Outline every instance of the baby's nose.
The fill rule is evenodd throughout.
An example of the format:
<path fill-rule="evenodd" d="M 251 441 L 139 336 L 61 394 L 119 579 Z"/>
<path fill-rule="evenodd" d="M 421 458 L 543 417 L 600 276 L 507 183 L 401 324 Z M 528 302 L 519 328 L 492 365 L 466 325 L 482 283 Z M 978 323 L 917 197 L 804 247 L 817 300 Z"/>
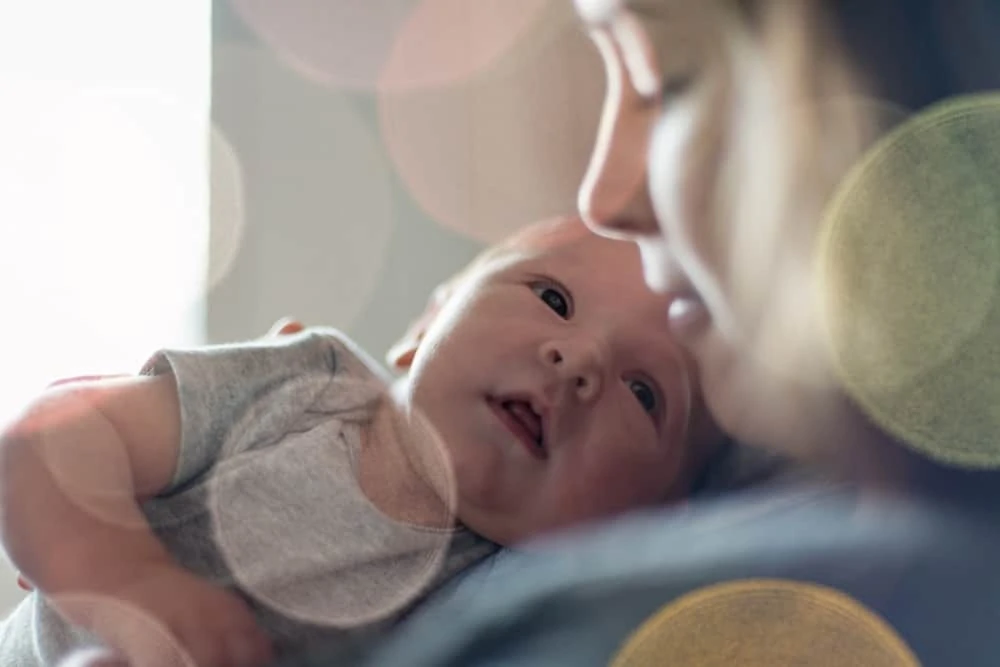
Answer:
<path fill-rule="evenodd" d="M 554 370 L 560 383 L 581 401 L 588 402 L 599 396 L 602 385 L 604 369 L 604 355 L 597 341 L 584 341 L 563 340 L 546 342 L 541 349 L 541 357 L 544 364 Z"/>

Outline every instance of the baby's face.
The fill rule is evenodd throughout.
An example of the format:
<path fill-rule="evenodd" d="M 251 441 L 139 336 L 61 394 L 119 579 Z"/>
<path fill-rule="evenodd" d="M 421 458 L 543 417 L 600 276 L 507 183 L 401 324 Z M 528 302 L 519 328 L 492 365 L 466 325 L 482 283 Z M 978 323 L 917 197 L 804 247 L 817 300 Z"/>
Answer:
<path fill-rule="evenodd" d="M 640 259 L 634 244 L 596 237 L 577 224 L 565 223 L 564 229 L 543 238 L 526 239 L 470 275 L 456 290 L 420 345 L 409 376 L 411 401 L 435 425 L 452 458 L 458 490 L 460 520 L 471 528 L 505 545 L 552 529 L 662 501 L 676 494 L 690 447 L 698 446 L 690 422 L 696 390 L 689 362 L 672 340 L 666 326 L 667 297 L 652 293 L 644 284 Z"/>

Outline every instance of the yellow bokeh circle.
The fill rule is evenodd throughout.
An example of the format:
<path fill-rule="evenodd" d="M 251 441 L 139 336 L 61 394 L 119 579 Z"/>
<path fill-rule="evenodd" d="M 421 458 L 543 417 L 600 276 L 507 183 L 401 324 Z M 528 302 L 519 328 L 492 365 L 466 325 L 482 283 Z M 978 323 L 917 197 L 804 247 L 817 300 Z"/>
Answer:
<path fill-rule="evenodd" d="M 649 619 L 630 637 L 611 663 L 612 667 L 682 666 L 687 667 L 779 667 L 783 665 L 806 667 L 844 667 L 850 665 L 869 667 L 917 667 L 920 663 L 907 645 L 887 623 L 859 602 L 837 590 L 815 584 L 783 580 L 755 579 L 722 583 L 694 591 L 667 605 Z"/>
<path fill-rule="evenodd" d="M 993 469 L 1000 464 L 1000 324 L 1000 94 L 957 97 L 921 112 L 876 143 L 845 178 L 826 211 L 819 249 L 820 280 L 829 343 L 836 370 L 852 398 L 879 426 L 930 458 L 952 465 Z"/>

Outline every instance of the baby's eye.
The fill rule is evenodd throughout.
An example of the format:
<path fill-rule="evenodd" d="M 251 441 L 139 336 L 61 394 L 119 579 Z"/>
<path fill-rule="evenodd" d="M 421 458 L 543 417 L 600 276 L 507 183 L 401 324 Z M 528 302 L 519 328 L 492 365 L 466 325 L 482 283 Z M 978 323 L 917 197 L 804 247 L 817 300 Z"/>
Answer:
<path fill-rule="evenodd" d="M 546 305 L 563 319 L 567 319 L 571 316 L 572 310 L 572 301 L 567 290 L 559 286 L 548 283 L 540 283 L 532 285 L 532 290 Z"/>
<path fill-rule="evenodd" d="M 657 409 L 658 405 L 658 399 L 656 391 L 647 383 L 641 380 L 629 380 L 628 383 L 629 388 L 642 406 L 644 410 L 650 413 L 654 413 Z"/>

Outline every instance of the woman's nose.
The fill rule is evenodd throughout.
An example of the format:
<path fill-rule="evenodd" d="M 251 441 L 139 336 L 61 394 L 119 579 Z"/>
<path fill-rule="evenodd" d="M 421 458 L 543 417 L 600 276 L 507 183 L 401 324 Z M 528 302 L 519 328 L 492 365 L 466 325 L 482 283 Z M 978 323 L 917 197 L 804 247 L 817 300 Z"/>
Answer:
<path fill-rule="evenodd" d="M 549 341 L 541 346 L 541 359 L 544 364 L 554 371 L 558 382 L 582 402 L 591 402 L 601 393 L 605 363 L 605 356 L 598 341 L 569 340 Z"/>
<path fill-rule="evenodd" d="M 606 92 L 600 125 L 589 165 L 578 194 L 578 207 L 582 218 L 595 232 L 609 236 L 632 239 L 657 235 L 659 231 L 648 190 L 646 162 L 652 127 L 658 115 L 659 106 L 641 98 L 629 79 L 619 47 L 606 32 L 596 31 L 592 37 L 604 61 L 606 72 Z"/>

